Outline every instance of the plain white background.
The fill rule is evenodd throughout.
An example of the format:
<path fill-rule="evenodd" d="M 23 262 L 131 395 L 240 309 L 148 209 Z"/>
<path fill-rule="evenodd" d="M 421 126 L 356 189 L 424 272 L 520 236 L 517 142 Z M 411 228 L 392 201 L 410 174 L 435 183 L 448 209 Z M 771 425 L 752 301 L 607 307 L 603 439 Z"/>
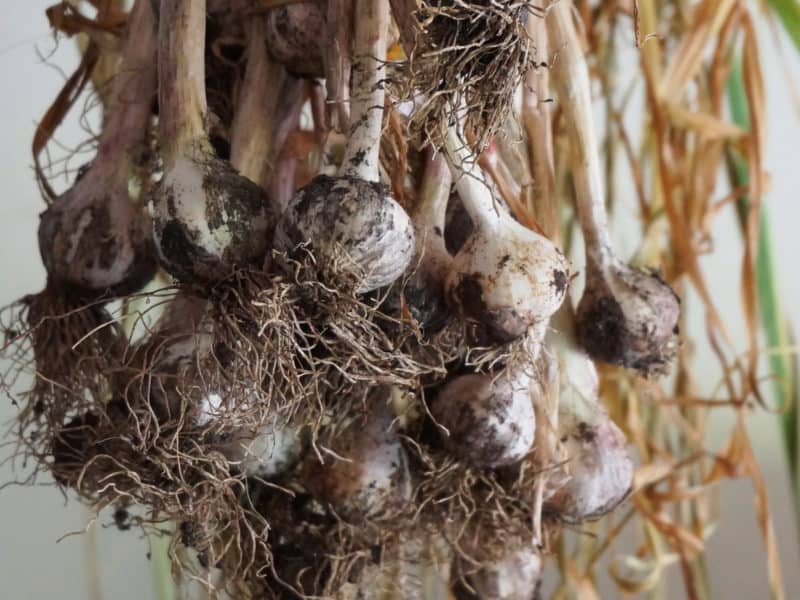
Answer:
<path fill-rule="evenodd" d="M 54 487 L 8 487 L 0 491 L 0 575 L 2 597 L 12 599 L 83 599 L 146 600 L 154 597 L 153 574 L 146 556 L 148 545 L 131 532 L 124 534 L 106 526 L 112 519 L 103 515 L 87 535 L 61 536 L 85 528 L 91 517 L 73 498 L 68 501 Z M 77 61 L 73 40 L 62 40 L 57 48 L 48 32 L 44 9 L 53 2 L 40 0 L 17 2 L 2 0 L 3 17 L 0 21 L 0 116 L 0 306 L 41 288 L 44 278 L 35 238 L 38 213 L 43 207 L 31 171 L 30 141 L 36 123 L 63 83 L 63 72 L 42 62 L 36 51 L 50 55 L 47 60 L 69 73 Z M 780 282 L 786 305 L 796 325 L 800 323 L 800 282 L 796 276 L 800 253 L 797 146 L 800 141 L 800 113 L 787 82 L 800 79 L 800 65 L 783 35 L 778 36 L 784 46 L 788 73 L 780 66 L 773 31 L 760 27 L 767 86 L 769 138 L 767 161 L 772 187 L 768 199 L 773 222 L 775 248 L 783 277 Z M 722 523 L 709 543 L 708 559 L 714 598 L 761 598 L 767 596 L 763 549 L 755 522 L 752 491 L 749 482 L 726 482 L 721 489 Z M 784 461 L 773 416 L 762 414 L 751 417 L 749 426 L 769 484 L 770 499 L 780 546 L 788 597 L 800 597 L 798 545 L 784 473 Z M 703 266 L 723 314 L 740 348 L 744 347 L 738 284 L 741 243 L 731 210 L 715 226 L 716 253 L 704 259 Z M 697 366 L 705 392 L 710 392 L 720 376 L 709 349 L 701 340 L 697 345 Z M 76 142 L 85 138 L 73 115 L 58 132 L 59 140 Z M 690 336 L 703 331 L 703 319 L 691 297 L 685 302 L 690 316 Z M 618 219 L 616 231 L 623 252 L 634 251 L 633 237 L 624 235 L 632 220 Z M 716 418 L 711 444 L 718 444 L 729 429 L 730 420 L 722 413 Z M 618 214 L 636 214 L 632 197 L 617 199 Z M 0 422 L 9 422 L 15 411 L 4 397 L 0 401 Z M 676 573 L 672 573 L 669 598 L 684 597 Z M 15 478 L 7 463 L 0 470 L 0 483 Z M 92 555 L 96 558 L 96 588 L 88 583 L 93 580 Z"/>

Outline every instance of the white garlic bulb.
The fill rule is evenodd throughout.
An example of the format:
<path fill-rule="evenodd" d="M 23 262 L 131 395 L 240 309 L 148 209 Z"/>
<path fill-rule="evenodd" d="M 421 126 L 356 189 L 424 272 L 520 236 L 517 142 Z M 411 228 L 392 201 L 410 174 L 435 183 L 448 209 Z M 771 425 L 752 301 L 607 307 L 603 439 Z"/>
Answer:
<path fill-rule="evenodd" d="M 495 202 L 491 192 L 468 149 L 459 140 L 452 126 L 446 137 L 447 155 L 453 166 L 457 190 L 474 224 L 474 230 L 454 258 L 452 272 L 447 282 L 448 296 L 455 307 L 465 316 L 481 323 L 495 342 L 506 342 L 518 338 L 529 330 L 532 325 L 545 322 L 563 302 L 570 280 L 568 261 L 551 241 L 517 222 Z"/>
<path fill-rule="evenodd" d="M 538 552 L 530 545 L 526 547 L 514 547 L 517 545 L 511 542 L 509 551 L 500 559 L 484 565 L 475 573 L 468 576 L 469 583 L 474 589 L 478 598 L 482 600 L 530 600 L 534 598 L 541 579 L 542 561 Z"/>
<path fill-rule="evenodd" d="M 225 278 L 238 268 L 263 261 L 276 217 L 271 210 L 263 189 L 236 171 L 230 164 L 215 157 L 209 141 L 205 121 L 207 114 L 204 47 L 206 19 L 205 0 L 162 0 L 159 25 L 159 118 L 164 174 L 153 199 L 154 233 L 162 266 L 173 276 L 186 283 L 211 283 Z"/>
<path fill-rule="evenodd" d="M 608 229 L 601 165 L 597 151 L 598 145 L 592 114 L 592 101 L 588 69 L 567 3 L 559 3 L 547 14 L 546 21 L 551 49 L 560 56 L 551 72 L 564 112 L 564 120 L 569 140 L 576 191 L 576 207 L 584 238 L 586 254 L 586 288 L 578 306 L 576 321 L 578 339 L 593 358 L 614 364 L 636 369 L 647 375 L 658 374 L 666 370 L 676 351 L 680 303 L 676 294 L 656 272 L 627 266 L 615 256 Z"/>
<path fill-rule="evenodd" d="M 529 452 L 533 444 L 535 431 L 535 419 L 531 389 L 532 375 L 527 364 L 499 374 L 472 374 L 460 375 L 445 385 L 430 407 L 431 413 L 438 424 L 446 430 L 442 432 L 445 445 L 449 451 L 460 459 L 478 468 L 493 468 L 517 462 Z"/>
<path fill-rule="evenodd" d="M 551 337 L 550 346 L 556 351 L 560 365 L 561 378 L 558 419 L 558 432 L 565 461 L 561 469 L 566 480 L 546 503 L 554 508 L 561 519 L 571 523 L 599 518 L 613 509 L 629 495 L 633 481 L 634 465 L 628 452 L 624 434 L 608 415 L 598 396 L 598 379 L 594 364 L 575 342 L 569 322 L 564 318 L 558 323 L 562 330 Z"/>

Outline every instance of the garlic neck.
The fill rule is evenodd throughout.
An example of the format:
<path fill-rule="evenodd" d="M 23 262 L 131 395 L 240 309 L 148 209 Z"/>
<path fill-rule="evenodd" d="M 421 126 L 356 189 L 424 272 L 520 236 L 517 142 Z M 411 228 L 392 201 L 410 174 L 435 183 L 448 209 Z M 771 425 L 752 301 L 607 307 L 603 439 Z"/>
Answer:
<path fill-rule="evenodd" d="M 156 85 L 156 39 L 155 22 L 150 0 L 137 0 L 130 15 L 127 35 L 120 67 L 113 84 L 108 119 L 101 134 L 95 164 L 108 165 L 110 173 L 118 173 L 120 181 L 127 186 L 130 165 L 135 159 L 135 151 L 146 144 L 148 127 L 152 110 L 152 103 Z"/>
<path fill-rule="evenodd" d="M 575 183 L 577 211 L 584 237 L 587 260 L 603 269 L 614 256 L 608 229 L 602 174 L 598 151 L 599 147 L 592 114 L 592 101 L 589 75 L 587 66 L 572 18 L 570 2 L 562 1 L 552 6 L 546 17 L 547 29 L 551 52 L 554 58 L 551 76 L 558 93 L 570 144 L 572 172 Z"/>
<path fill-rule="evenodd" d="M 159 27 L 159 123 L 162 152 L 166 165 L 171 166 L 179 155 L 186 155 L 195 158 L 211 154 L 204 120 L 207 113 L 207 104 L 205 90 L 205 60 L 206 0 L 161 0 Z"/>
<path fill-rule="evenodd" d="M 339 172 L 340 176 L 354 177 L 371 182 L 379 182 L 379 164 L 380 142 L 385 96 L 384 88 L 387 35 L 389 20 L 388 0 L 356 0 L 356 21 L 354 51 L 355 57 L 352 71 L 351 124 L 343 162 Z"/>
<path fill-rule="evenodd" d="M 240 97 L 231 129 L 231 163 L 240 174 L 257 183 L 264 183 L 270 160 L 274 160 L 274 135 L 276 112 L 281 90 L 286 74 L 282 66 L 269 59 L 265 43 L 265 23 L 263 17 L 254 16 L 247 25 L 248 34 L 246 68 Z"/>
<path fill-rule="evenodd" d="M 438 263 L 449 262 L 451 258 L 444 241 L 444 233 L 446 222 L 446 213 L 452 179 L 451 173 L 446 161 L 441 154 L 436 154 L 428 158 L 418 199 L 412 220 L 415 228 L 415 238 L 417 242 L 417 253 L 423 253 L 427 256 L 424 260 L 431 260 Z"/>
<path fill-rule="evenodd" d="M 467 211 L 476 227 L 492 232 L 500 230 L 502 226 L 503 217 L 510 218 L 499 210 L 483 173 L 478 166 L 477 159 L 466 145 L 460 140 L 455 126 L 450 126 L 445 134 L 444 145 L 447 158 L 450 164 L 456 188 Z"/>

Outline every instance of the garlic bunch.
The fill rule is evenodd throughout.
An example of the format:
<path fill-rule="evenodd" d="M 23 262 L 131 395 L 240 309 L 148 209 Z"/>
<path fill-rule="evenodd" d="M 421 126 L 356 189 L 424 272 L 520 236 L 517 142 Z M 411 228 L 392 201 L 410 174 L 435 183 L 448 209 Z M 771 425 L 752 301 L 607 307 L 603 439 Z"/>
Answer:
<path fill-rule="evenodd" d="M 311 249 L 320 269 L 338 268 L 358 280 L 356 292 L 363 293 L 391 284 L 405 271 L 411 261 L 414 245 L 413 228 L 408 215 L 379 182 L 379 149 L 384 103 L 386 40 L 389 15 L 386 0 L 358 0 L 355 45 L 356 62 L 353 70 L 352 121 L 343 162 L 336 177 L 319 175 L 297 193 L 290 202 L 276 229 L 275 245 L 278 250 L 293 253 L 303 246 Z"/>
<path fill-rule="evenodd" d="M 156 49 L 155 23 L 148 0 L 138 0 L 131 14 L 120 70 L 114 81 L 110 102 L 110 113 L 100 138 L 98 152 L 91 165 L 70 190 L 61 195 L 40 217 L 38 240 L 41 255 L 49 276 L 55 281 L 88 295 L 123 295 L 139 289 L 153 277 L 156 267 L 149 220 L 140 201 L 130 198 L 129 187 L 137 163 L 146 149 L 148 126 L 150 122 L 156 75 L 154 65 Z"/>
<path fill-rule="evenodd" d="M 584 237 L 586 252 L 586 287 L 577 309 L 577 331 L 580 342 L 590 355 L 599 360 L 639 370 L 645 374 L 658 374 L 666 369 L 676 350 L 680 302 L 673 290 L 655 272 L 626 265 L 615 256 L 609 236 L 600 164 L 597 151 L 598 145 L 591 113 L 591 94 L 588 70 L 572 20 L 569 3 L 563 2 L 552 7 L 546 19 L 551 49 L 558 57 L 553 66 L 552 75 L 564 113 L 564 121 L 571 145 L 572 171 L 575 182 L 577 211 Z"/>
<path fill-rule="evenodd" d="M 545 323 L 563 302 L 569 283 L 569 268 L 566 258 L 551 241 L 517 222 L 495 202 L 491 191 L 469 150 L 459 140 L 455 127 L 450 127 L 445 140 L 447 156 L 452 165 L 457 190 L 474 224 L 474 229 L 464 245 L 454 257 L 452 272 L 447 282 L 447 292 L 452 304 L 462 315 L 483 325 L 490 338 L 501 343 L 518 338 L 536 324 Z"/>
<path fill-rule="evenodd" d="M 206 0 L 162 0 L 159 25 L 159 116 L 161 151 L 164 164 L 164 173 L 153 201 L 155 237 L 162 265 L 174 277 L 188 284 L 212 283 L 225 278 L 238 268 L 263 260 L 277 216 L 271 211 L 262 188 L 237 172 L 229 163 L 216 157 L 209 142 L 206 125 L 207 113 L 204 52 L 206 20 Z"/>

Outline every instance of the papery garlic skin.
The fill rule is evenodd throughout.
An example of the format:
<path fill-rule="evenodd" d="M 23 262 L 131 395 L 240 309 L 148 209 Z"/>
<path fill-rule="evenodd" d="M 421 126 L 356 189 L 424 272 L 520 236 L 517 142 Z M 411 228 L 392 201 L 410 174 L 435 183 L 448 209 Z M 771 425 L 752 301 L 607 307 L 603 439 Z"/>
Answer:
<path fill-rule="evenodd" d="M 525 367 L 520 367 L 510 372 L 497 375 L 485 374 L 474 374 L 460 375 L 445 385 L 431 405 L 431 413 L 439 426 L 444 428 L 442 436 L 446 448 L 456 457 L 477 468 L 494 468 L 515 463 L 523 458 L 532 448 L 535 432 L 535 418 L 531 388 L 532 377 Z"/>

